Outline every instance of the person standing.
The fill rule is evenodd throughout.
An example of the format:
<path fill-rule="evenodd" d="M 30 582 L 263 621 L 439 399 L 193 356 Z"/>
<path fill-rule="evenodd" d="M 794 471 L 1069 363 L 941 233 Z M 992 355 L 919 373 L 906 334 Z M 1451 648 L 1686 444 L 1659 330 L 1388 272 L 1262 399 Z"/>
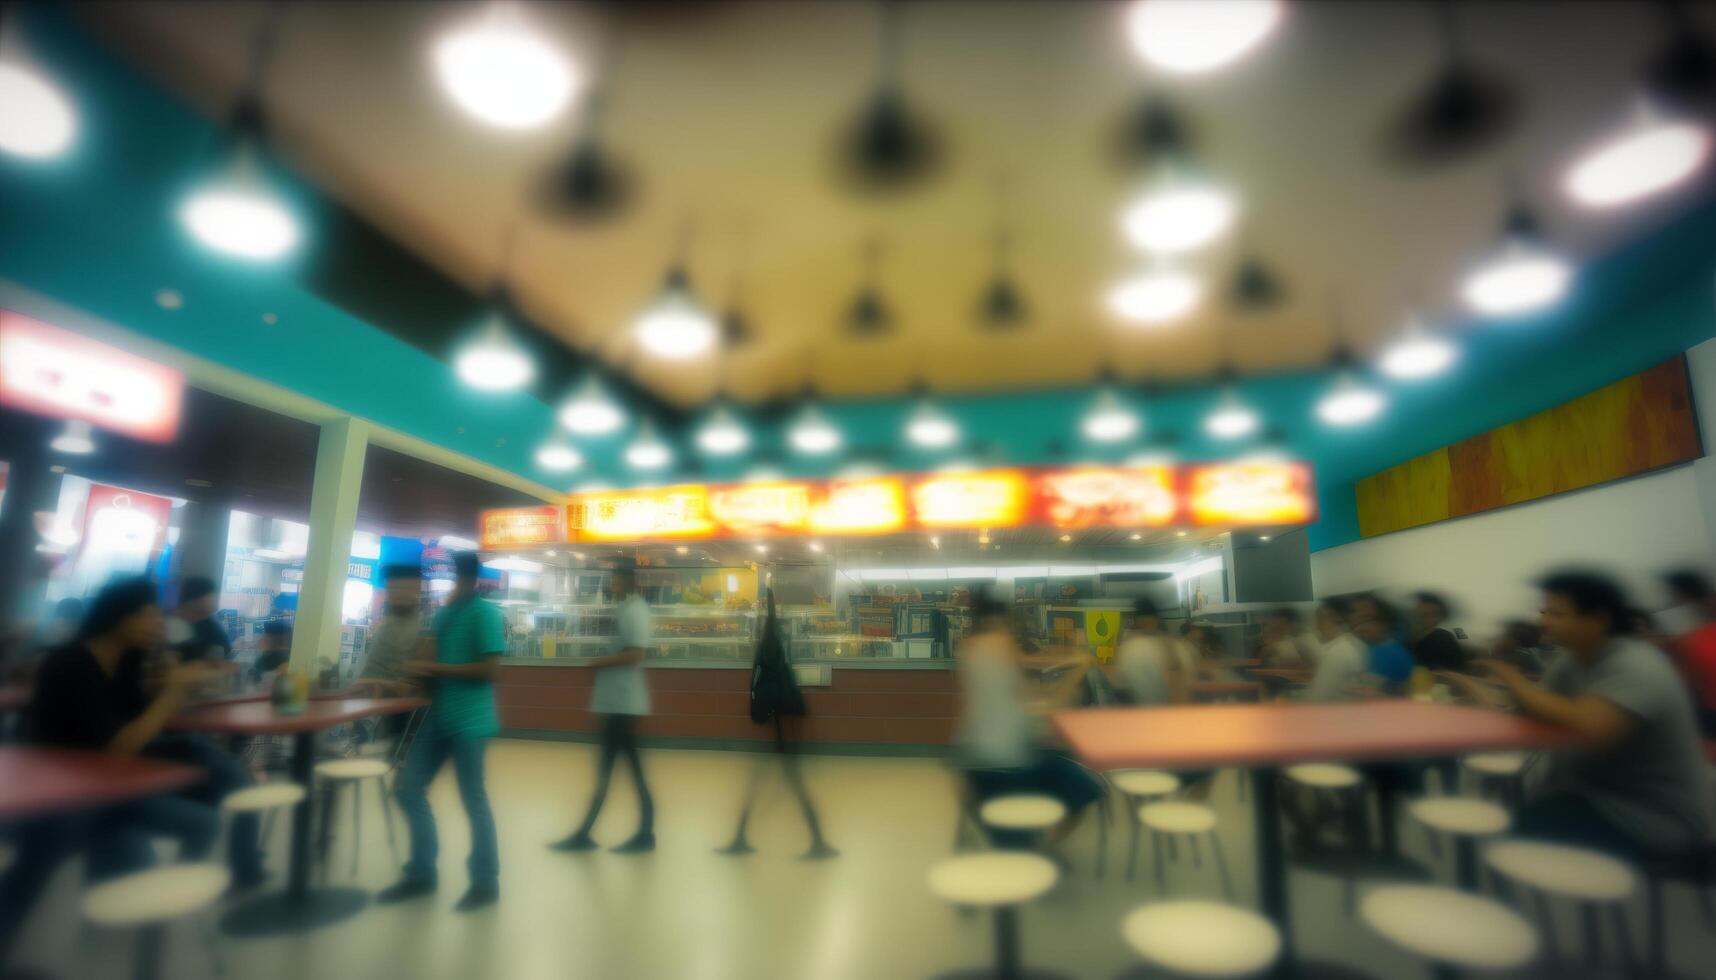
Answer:
<path fill-rule="evenodd" d="M 421 568 L 410 564 L 390 564 L 383 569 L 385 595 L 383 617 L 368 642 L 363 666 L 353 686 L 353 692 L 373 696 L 403 696 L 415 693 L 417 684 L 409 672 L 412 661 L 431 659 L 427 654 L 432 643 L 423 634 L 420 606 L 421 588 Z"/>
<path fill-rule="evenodd" d="M 167 641 L 182 661 L 204 660 L 224 662 L 232 659 L 232 641 L 226 630 L 214 619 L 220 597 L 213 579 L 198 576 L 185 579 L 180 588 L 179 604 L 174 615 L 167 623 Z"/>
<path fill-rule="evenodd" d="M 462 913 L 488 906 L 498 899 L 499 860 L 497 834 L 485 786 L 484 767 L 487 743 L 499 730 L 493 686 L 505 647 L 500 609 L 476 594 L 481 563 L 474 552 L 454 554 L 455 588 L 434 621 L 435 659 L 409 662 L 408 673 L 427 680 L 432 705 L 410 748 L 395 792 L 410 831 L 410 856 L 400 881 L 377 895 L 378 902 L 391 903 L 428 895 L 437 889 L 438 838 L 435 823 L 426 795 L 429 785 L 447 760 L 452 759 L 461 798 L 470 826 L 469 887 L 454 908 Z"/>
<path fill-rule="evenodd" d="M 1404 692 L 1416 664 L 1411 655 L 1395 636 L 1399 617 L 1393 607 L 1373 594 L 1358 595 L 1352 602 L 1352 631 L 1368 648 L 1367 671 L 1381 679 L 1383 691 L 1390 694 L 1400 694 Z"/>
<path fill-rule="evenodd" d="M 1129 695 L 1134 705 L 1164 705 L 1189 701 L 1186 657 L 1182 658 L 1182 649 L 1186 650 L 1164 631 L 1159 611 L 1150 599 L 1140 598 L 1134 602 L 1132 624 L 1124 634 L 1117 650 L 1112 671 L 1115 680 Z"/>
<path fill-rule="evenodd" d="M 599 716 L 601 743 L 596 783 L 585 818 L 574 833 L 550 845 L 553 850 L 572 852 L 593 850 L 597 845 L 591 834 L 605 800 L 617 755 L 625 754 L 638 795 L 639 827 L 632 838 L 612 849 L 617 853 L 641 853 L 655 850 L 653 801 L 644 774 L 635 730 L 639 720 L 650 713 L 650 698 L 642 664 L 651 643 L 653 628 L 648 604 L 635 591 L 635 572 L 629 564 L 620 564 L 610 573 L 610 591 L 616 603 L 617 632 L 608 655 L 592 660 L 589 665 L 596 671 L 590 710 Z"/>

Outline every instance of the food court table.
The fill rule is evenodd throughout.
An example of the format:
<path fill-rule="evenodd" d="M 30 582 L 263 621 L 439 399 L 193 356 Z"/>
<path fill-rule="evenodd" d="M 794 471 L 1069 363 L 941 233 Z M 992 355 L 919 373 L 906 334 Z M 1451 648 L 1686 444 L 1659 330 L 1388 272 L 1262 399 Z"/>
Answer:
<path fill-rule="evenodd" d="M 299 713 L 282 713 L 267 701 L 227 701 L 189 707 L 167 723 L 171 730 L 237 736 L 293 735 L 294 745 L 291 757 L 291 778 L 307 790 L 293 813 L 287 890 L 255 899 L 234 908 L 222 918 L 222 929 L 238 936 L 257 936 L 299 931 L 330 924 L 353 915 L 368 902 L 368 894 L 356 888 L 310 888 L 312 793 L 316 733 L 364 718 L 407 713 L 429 703 L 421 698 L 353 698 L 310 700 Z"/>
<path fill-rule="evenodd" d="M 0 822 L 11 822 L 96 807 L 183 789 L 204 777 L 202 770 L 183 764 L 139 757 L 126 757 L 91 751 L 16 746 L 0 748 Z"/>
<path fill-rule="evenodd" d="M 1294 970 L 1276 770 L 1290 764 L 1325 761 L 1355 762 L 1429 760 L 1488 750 L 1540 748 L 1577 743 L 1579 736 L 1571 730 L 1496 711 L 1444 704 L 1391 699 L 1337 704 L 1271 703 L 1081 710 L 1055 713 L 1052 723 L 1083 763 L 1099 771 L 1124 768 L 1179 770 L 1239 767 L 1252 769 L 1260 903 L 1263 912 L 1279 926 L 1283 945 L 1277 976 Z"/>

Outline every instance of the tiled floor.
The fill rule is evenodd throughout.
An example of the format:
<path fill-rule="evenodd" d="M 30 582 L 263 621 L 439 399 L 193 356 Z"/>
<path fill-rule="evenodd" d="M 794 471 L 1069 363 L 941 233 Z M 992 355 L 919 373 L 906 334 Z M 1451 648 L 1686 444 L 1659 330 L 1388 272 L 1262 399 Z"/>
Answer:
<path fill-rule="evenodd" d="M 814 864 L 795 860 L 807 841 L 795 807 L 777 780 L 771 781 L 753 825 L 754 856 L 733 859 L 713 852 L 730 837 L 740 790 L 756 756 L 721 752 L 659 750 L 645 758 L 658 803 L 658 852 L 645 856 L 551 854 L 543 845 L 572 828 L 588 790 L 593 750 L 576 744 L 500 740 L 491 748 L 489 782 L 501 833 L 504 895 L 497 908 L 466 917 L 450 911 L 462 888 L 467 834 L 449 770 L 431 794 L 443 834 L 442 891 L 432 899 L 395 907 L 374 907 L 338 926 L 295 938 L 220 942 L 228 976 L 240 980 L 417 978 L 766 980 L 770 978 L 922 978 L 944 969 L 986 963 L 991 953 L 987 918 L 949 910 L 926 893 L 925 869 L 950 851 L 954 806 L 950 780 L 940 764 L 931 760 L 808 757 L 807 771 L 839 858 Z M 1026 958 L 1074 977 L 1111 978 L 1135 963 L 1118 932 L 1122 915 L 1155 894 L 1147 873 L 1134 885 L 1123 881 L 1124 826 L 1110 828 L 1109 875 L 1094 881 L 1095 827 L 1087 822 L 1068 846 L 1075 873 L 1022 916 Z M 68 868 L 32 921 L 18 962 L 78 980 L 128 976 L 129 939 L 77 924 L 77 870 Z M 1427 976 L 1425 968 L 1388 948 L 1342 912 L 1338 881 L 1297 872 L 1290 883 L 1301 952 L 1385 978 Z M 1670 891 L 1672 965 L 1688 976 L 1716 977 L 1716 937 L 1699 920 L 1689 893 Z M 1250 811 L 1225 773 L 1213 796 L 1241 902 L 1253 901 Z M 374 889 L 395 878 L 374 796 L 369 794 L 357 884 Z M 208 953 L 194 928 L 173 931 L 167 977 L 198 978 L 213 974 Z M 620 774 L 596 836 L 614 844 L 630 835 L 636 815 L 629 783 Z M 1211 862 L 1195 870 L 1183 852 L 1168 876 L 1172 894 L 1218 896 L 1221 889 Z M 330 869 L 336 883 L 349 873 L 348 840 L 341 840 Z M 1401 835 L 1408 851 L 1427 858 L 1422 835 L 1406 826 Z M 1563 909 L 1559 937 L 1578 953 L 1571 912 Z M 274 867 L 284 869 L 284 824 L 271 835 Z M 1635 936 L 1642 936 L 1642 909 L 1635 909 Z"/>

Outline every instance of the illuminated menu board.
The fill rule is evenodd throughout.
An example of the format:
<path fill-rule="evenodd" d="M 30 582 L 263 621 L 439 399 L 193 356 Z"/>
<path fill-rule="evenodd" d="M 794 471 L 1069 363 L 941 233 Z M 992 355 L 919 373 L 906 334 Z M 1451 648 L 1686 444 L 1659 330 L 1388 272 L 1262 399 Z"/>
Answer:
<path fill-rule="evenodd" d="M 542 506 L 482 511 L 479 517 L 479 535 L 480 547 L 487 550 L 556 543 L 565 539 L 562 508 L 551 505 Z"/>
<path fill-rule="evenodd" d="M 1072 529 L 1096 527 L 1147 528 L 1183 524 L 1236 527 L 1305 524 L 1315 519 L 1316 508 L 1310 468 L 1304 463 L 1244 462 L 1185 466 L 1017 468 L 841 481 L 776 481 L 720 486 L 688 485 L 660 488 L 592 492 L 574 496 L 567 508 L 566 533 L 571 540 L 601 542 L 702 539 L 810 534 L 853 535 L 890 533 L 918 529 L 994 529 L 1032 525 Z"/>

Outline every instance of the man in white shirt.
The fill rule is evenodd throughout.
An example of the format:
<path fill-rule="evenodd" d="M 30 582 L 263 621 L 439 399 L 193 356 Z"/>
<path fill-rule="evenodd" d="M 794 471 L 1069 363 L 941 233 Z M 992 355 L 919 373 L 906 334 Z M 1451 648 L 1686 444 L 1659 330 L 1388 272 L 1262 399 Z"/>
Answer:
<path fill-rule="evenodd" d="M 1135 705 L 1165 705 L 1184 700 L 1185 674 L 1175 639 L 1166 634 L 1157 608 L 1149 599 L 1139 599 L 1134 603 L 1132 624 L 1125 633 L 1114 658 L 1114 679 L 1129 695 Z"/>
<path fill-rule="evenodd" d="M 596 672 L 590 709 L 601 718 L 601 746 L 596 785 L 584 821 L 573 834 L 549 846 L 559 851 L 588 851 L 598 846 L 590 836 L 604 802 L 617 755 L 624 753 L 629 764 L 638 796 L 640 823 L 634 837 L 613 849 L 617 854 L 654 851 L 653 801 L 644 777 L 635 729 L 639 720 L 650 713 L 650 698 L 642 663 L 652 642 L 651 614 L 647 604 L 635 591 L 635 573 L 629 564 L 616 567 L 609 577 L 611 593 L 617 604 L 615 612 L 617 631 L 609 654 L 588 662 Z"/>
<path fill-rule="evenodd" d="M 1305 692 L 1305 700 L 1316 702 L 1333 702 L 1351 700 L 1354 696 L 1353 688 L 1362 683 L 1366 675 L 1368 654 L 1365 644 L 1348 628 L 1349 608 L 1345 600 L 1331 596 L 1321 602 L 1316 613 L 1317 637 L 1322 647 L 1316 658 L 1316 669 Z"/>

